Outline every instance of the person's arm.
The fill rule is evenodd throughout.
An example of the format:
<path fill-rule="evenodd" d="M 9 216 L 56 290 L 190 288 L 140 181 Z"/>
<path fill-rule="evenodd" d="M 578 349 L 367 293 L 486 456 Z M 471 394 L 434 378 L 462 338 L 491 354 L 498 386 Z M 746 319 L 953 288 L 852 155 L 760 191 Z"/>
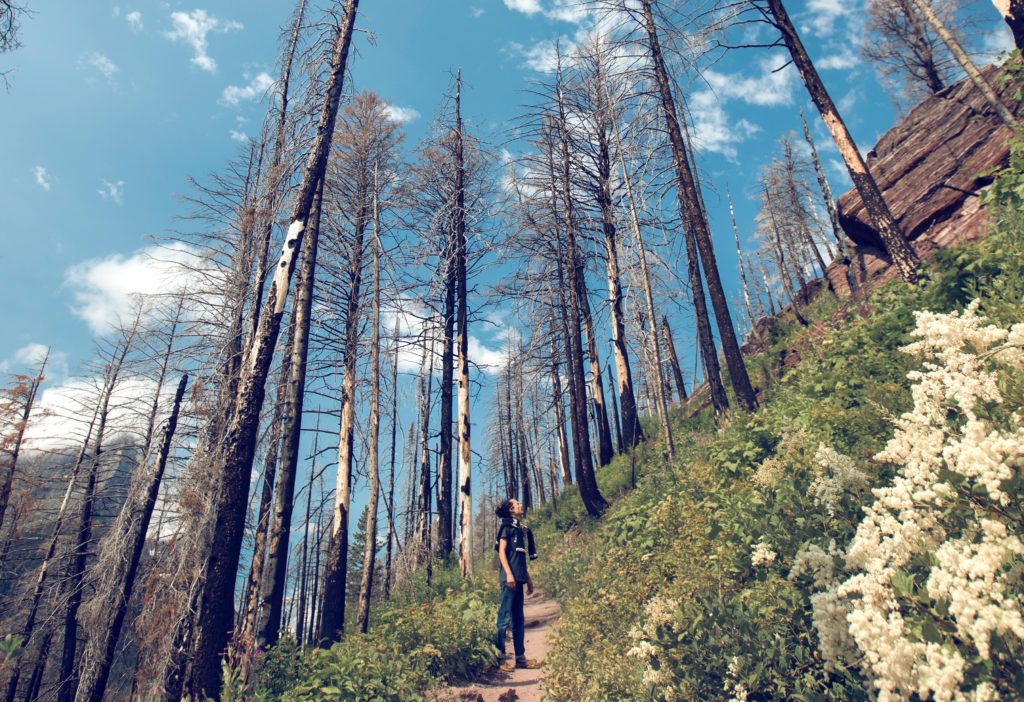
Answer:
<path fill-rule="evenodd" d="M 506 551 L 508 543 L 507 539 L 501 538 L 499 541 L 499 547 L 498 552 L 501 565 L 505 573 L 507 586 L 513 589 L 516 585 L 516 581 L 509 564 Z"/>

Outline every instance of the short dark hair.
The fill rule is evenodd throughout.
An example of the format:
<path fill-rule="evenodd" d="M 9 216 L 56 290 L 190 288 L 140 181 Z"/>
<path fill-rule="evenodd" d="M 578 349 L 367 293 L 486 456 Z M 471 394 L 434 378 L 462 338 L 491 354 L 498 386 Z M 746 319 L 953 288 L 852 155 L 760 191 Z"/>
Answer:
<path fill-rule="evenodd" d="M 512 499 L 505 499 L 496 506 L 495 513 L 499 518 L 512 518 Z"/>

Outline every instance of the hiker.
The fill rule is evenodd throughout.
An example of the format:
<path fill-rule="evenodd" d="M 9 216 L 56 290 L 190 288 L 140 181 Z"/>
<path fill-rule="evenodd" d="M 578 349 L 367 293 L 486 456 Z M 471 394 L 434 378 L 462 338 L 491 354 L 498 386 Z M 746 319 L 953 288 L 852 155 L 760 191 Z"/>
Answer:
<path fill-rule="evenodd" d="M 511 627 L 515 662 L 506 662 L 500 668 L 506 673 L 518 668 L 536 669 L 542 667 L 538 661 L 525 658 L 524 586 L 526 594 L 533 594 L 533 584 L 528 572 L 527 557 L 531 560 L 536 559 L 536 551 L 532 533 L 521 521 L 525 511 L 524 505 L 514 499 L 506 499 L 497 506 L 496 514 L 500 521 L 497 531 L 495 546 L 501 565 L 500 581 L 501 595 L 497 619 L 497 633 L 494 642 L 501 656 L 505 656 L 506 631 Z"/>

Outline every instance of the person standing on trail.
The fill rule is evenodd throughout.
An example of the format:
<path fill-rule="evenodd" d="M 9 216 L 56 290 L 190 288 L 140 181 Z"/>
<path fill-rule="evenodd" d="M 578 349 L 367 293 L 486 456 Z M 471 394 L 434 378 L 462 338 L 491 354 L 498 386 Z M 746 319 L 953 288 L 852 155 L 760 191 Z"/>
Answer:
<path fill-rule="evenodd" d="M 510 672 L 516 668 L 536 669 L 542 666 L 538 661 L 525 658 L 525 647 L 524 587 L 526 594 L 532 594 L 534 588 L 528 572 L 527 562 L 536 558 L 536 551 L 532 532 L 521 521 L 526 509 L 516 499 L 506 499 L 497 506 L 496 514 L 500 521 L 496 537 L 495 546 L 501 565 L 501 596 L 497 619 L 497 632 L 494 642 L 501 656 L 505 656 L 506 631 L 511 628 L 515 658 L 514 663 L 506 662 L 501 667 L 503 671 Z"/>

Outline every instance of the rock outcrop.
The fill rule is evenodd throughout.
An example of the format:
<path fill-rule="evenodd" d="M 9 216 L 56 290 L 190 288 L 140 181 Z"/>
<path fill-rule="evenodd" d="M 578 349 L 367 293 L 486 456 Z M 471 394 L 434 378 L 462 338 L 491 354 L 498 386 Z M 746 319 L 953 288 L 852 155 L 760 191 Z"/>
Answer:
<path fill-rule="evenodd" d="M 935 250 L 974 239 L 984 234 L 987 225 L 985 209 L 980 206 L 979 195 L 991 182 L 990 173 L 1006 164 L 1009 156 L 1009 131 L 971 82 L 965 80 L 920 103 L 899 123 L 883 136 L 873 150 L 867 154 L 867 163 L 898 223 L 918 254 L 923 257 Z M 856 259 L 853 264 L 857 279 L 871 285 L 896 275 L 872 226 L 857 190 L 850 190 L 838 200 L 841 224 L 856 247 Z M 1018 115 L 1024 115 L 1024 105 L 1012 99 L 1013 85 L 999 83 L 999 68 L 990 66 L 982 72 L 1008 107 Z M 844 265 L 837 262 L 828 267 L 828 276 L 834 290 L 843 297 L 851 294 Z"/>

